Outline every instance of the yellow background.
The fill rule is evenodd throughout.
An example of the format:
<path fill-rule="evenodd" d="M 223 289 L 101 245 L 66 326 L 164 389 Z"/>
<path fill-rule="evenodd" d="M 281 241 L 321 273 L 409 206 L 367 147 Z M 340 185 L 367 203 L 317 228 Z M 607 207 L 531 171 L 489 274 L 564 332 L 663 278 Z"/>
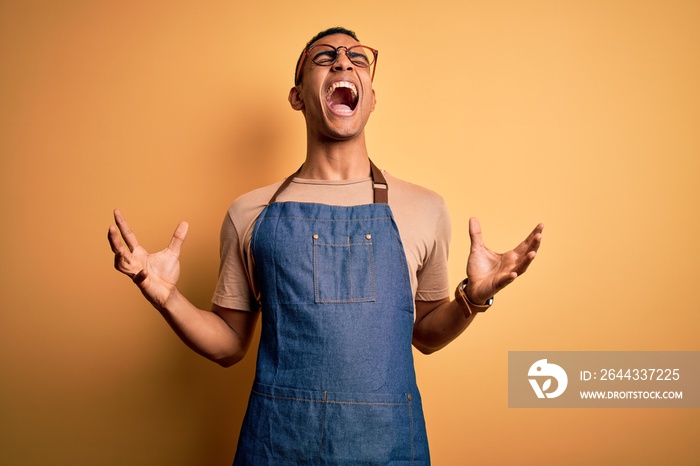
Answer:
<path fill-rule="evenodd" d="M 356 30 L 363 42 L 380 50 L 375 87 L 379 103 L 368 127 L 368 146 L 375 162 L 395 175 L 439 191 L 447 201 L 454 224 L 450 266 L 453 287 L 463 277 L 468 248 L 467 218 L 479 216 L 487 244 L 500 251 L 514 246 L 540 221 L 545 223 L 544 242 L 536 262 L 460 339 L 433 356 L 416 355 L 435 465 L 699 464 L 700 414 L 697 409 L 508 409 L 507 404 L 507 352 L 514 350 L 699 350 L 698 283 L 700 111 L 700 1 L 392 1 L 314 2 L 24 0 L 0 2 L 0 371 L 0 463 L 10 465 L 230 465 L 253 373 L 255 348 L 242 364 L 226 371 L 187 350 L 126 277 L 114 272 L 106 235 L 113 207 L 121 207 L 144 246 L 152 250 L 165 247 L 178 221 L 190 221 L 190 233 L 183 250 L 181 288 L 198 306 L 208 308 L 218 268 L 218 230 L 229 202 L 247 190 L 282 179 L 302 162 L 305 146 L 303 117 L 285 101 L 302 45 L 319 30 L 339 24 Z"/>

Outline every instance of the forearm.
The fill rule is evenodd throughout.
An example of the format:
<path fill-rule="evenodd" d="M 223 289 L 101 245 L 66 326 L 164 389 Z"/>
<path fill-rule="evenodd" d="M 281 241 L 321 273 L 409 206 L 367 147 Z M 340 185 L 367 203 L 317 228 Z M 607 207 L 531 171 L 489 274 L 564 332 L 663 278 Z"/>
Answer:
<path fill-rule="evenodd" d="M 441 349 L 460 335 L 474 320 L 475 314 L 467 315 L 460 304 L 455 300 L 451 301 L 447 298 L 441 301 L 427 302 L 416 301 L 417 317 L 413 334 L 413 344 L 421 353 L 429 354 Z"/>
<path fill-rule="evenodd" d="M 179 292 L 175 290 L 164 306 L 155 306 L 178 336 L 186 345 L 199 354 L 225 367 L 230 366 L 240 361 L 245 355 L 250 344 L 247 326 L 237 331 L 231 326 L 217 313 L 197 308 Z"/>

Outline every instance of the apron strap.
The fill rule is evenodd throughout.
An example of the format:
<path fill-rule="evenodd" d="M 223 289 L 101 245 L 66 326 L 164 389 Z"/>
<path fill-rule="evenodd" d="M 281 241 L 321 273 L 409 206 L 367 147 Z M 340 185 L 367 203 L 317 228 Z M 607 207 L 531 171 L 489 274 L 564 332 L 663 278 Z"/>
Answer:
<path fill-rule="evenodd" d="M 373 183 L 374 199 L 374 203 L 379 203 L 388 204 L 388 185 L 385 178 L 381 172 L 371 160 L 369 160 L 370 164 Z"/>
<path fill-rule="evenodd" d="M 283 182 L 274 194 L 270 199 L 268 203 L 268 205 L 274 203 L 279 194 L 287 187 L 301 170 L 302 167 L 303 167 L 303 163 L 302 165 L 297 171 L 285 179 Z"/>
<path fill-rule="evenodd" d="M 381 172 L 371 160 L 369 160 L 371 169 L 371 175 L 373 183 L 374 199 L 374 203 L 381 203 L 388 204 L 388 185 L 385 178 Z M 278 189 L 271 198 L 268 203 L 268 205 L 274 203 L 279 194 L 290 185 L 292 181 L 301 170 L 302 166 L 297 171 L 285 179 Z"/>

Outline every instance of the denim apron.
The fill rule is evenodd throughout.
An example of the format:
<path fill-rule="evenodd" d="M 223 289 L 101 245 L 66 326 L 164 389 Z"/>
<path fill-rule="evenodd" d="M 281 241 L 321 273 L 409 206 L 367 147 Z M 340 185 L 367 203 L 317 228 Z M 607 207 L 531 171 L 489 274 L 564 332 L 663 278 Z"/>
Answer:
<path fill-rule="evenodd" d="M 420 395 L 416 383 L 411 345 L 414 317 L 414 304 L 404 249 L 389 206 L 386 181 L 380 171 L 371 163 L 375 195 L 374 204 L 346 207 L 313 203 L 275 202 L 277 195 L 292 181 L 293 175 L 286 180 L 261 213 L 253 230 L 252 247 L 262 305 L 262 331 L 255 378 L 240 436 L 234 465 L 276 466 L 321 465 L 430 465 L 429 452 Z"/>

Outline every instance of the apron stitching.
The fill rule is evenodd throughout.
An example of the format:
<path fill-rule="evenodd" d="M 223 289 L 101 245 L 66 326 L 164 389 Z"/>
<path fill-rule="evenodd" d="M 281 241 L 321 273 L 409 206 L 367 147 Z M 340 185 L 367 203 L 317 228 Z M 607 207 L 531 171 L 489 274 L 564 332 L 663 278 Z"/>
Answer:
<path fill-rule="evenodd" d="M 365 246 L 373 244 L 370 242 L 362 242 L 350 243 L 346 242 L 344 243 L 326 243 L 318 241 L 315 241 L 316 244 L 322 246 L 344 247 L 349 246 Z"/>
<path fill-rule="evenodd" d="M 251 391 L 257 395 L 270 398 L 287 400 L 292 401 L 301 401 L 317 403 L 332 404 L 357 405 L 366 405 L 389 406 L 410 406 L 410 402 L 370 402 L 329 400 L 326 397 L 327 392 L 324 392 L 324 399 L 317 399 L 294 397 L 281 396 L 264 393 L 253 389 Z"/>
<path fill-rule="evenodd" d="M 321 222 L 357 222 L 373 220 L 388 220 L 391 218 L 386 216 L 382 217 L 371 217 L 351 219 L 330 219 L 310 218 L 306 217 L 286 216 L 271 216 L 267 215 L 265 219 L 275 219 L 284 220 L 288 219 Z"/>
<path fill-rule="evenodd" d="M 280 288 L 278 282 L 278 277 L 275 272 L 273 279 L 275 282 L 275 296 L 276 302 L 281 302 L 280 295 Z M 274 225 L 274 235 L 277 239 L 277 233 L 280 222 L 279 217 Z M 273 266 L 273 270 L 277 270 L 277 257 L 273 255 L 271 259 Z M 261 295 L 262 297 L 262 292 Z"/>
<path fill-rule="evenodd" d="M 413 417 L 412 402 L 412 398 L 411 394 L 408 394 L 408 405 L 410 424 L 410 443 L 411 465 L 413 465 L 415 456 L 414 449 L 414 432 Z"/>
<path fill-rule="evenodd" d="M 327 303 L 325 304 L 340 303 L 361 303 L 374 302 L 377 300 L 374 298 L 371 297 L 367 298 L 350 299 L 344 300 L 336 300 L 322 299 L 324 300 L 317 299 L 317 304 L 322 304 Z"/>
<path fill-rule="evenodd" d="M 327 398 L 327 391 L 324 391 L 323 398 L 323 411 L 321 423 L 321 432 L 319 446 L 319 451 L 318 462 L 319 466 L 321 465 L 322 457 L 323 440 L 325 429 L 326 408 L 327 406 L 326 400 Z"/>
<path fill-rule="evenodd" d="M 351 242 L 349 235 L 346 242 L 347 246 L 348 266 L 347 275 L 349 280 L 350 302 L 354 301 L 353 283 L 352 276 L 352 271 L 353 269 L 352 265 Z"/>
<path fill-rule="evenodd" d="M 374 256 L 373 252 L 374 250 L 373 243 L 368 237 L 369 245 L 369 261 L 370 265 L 369 270 L 370 268 L 371 291 L 371 295 L 375 297 L 374 301 L 376 301 L 376 289 L 375 275 Z"/>
<path fill-rule="evenodd" d="M 317 252 L 318 236 L 319 235 L 315 234 L 312 236 L 313 240 L 313 269 L 314 271 L 318 270 L 318 256 Z M 314 280 L 314 288 L 315 302 L 321 301 L 320 297 L 320 293 L 318 281 L 318 274 L 314 272 L 313 276 Z"/>

